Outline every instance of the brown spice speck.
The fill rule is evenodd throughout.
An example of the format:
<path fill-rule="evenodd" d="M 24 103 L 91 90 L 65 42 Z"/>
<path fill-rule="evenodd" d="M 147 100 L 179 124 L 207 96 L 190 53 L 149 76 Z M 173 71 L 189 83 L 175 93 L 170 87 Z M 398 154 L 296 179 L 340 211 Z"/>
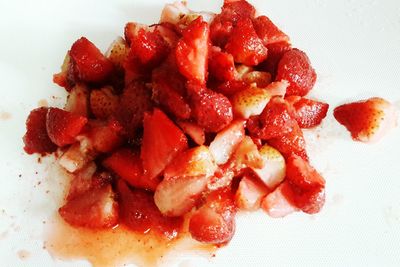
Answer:
<path fill-rule="evenodd" d="M 21 260 L 25 260 L 30 257 L 31 253 L 29 251 L 25 250 L 19 250 L 17 253 L 18 258 Z"/>

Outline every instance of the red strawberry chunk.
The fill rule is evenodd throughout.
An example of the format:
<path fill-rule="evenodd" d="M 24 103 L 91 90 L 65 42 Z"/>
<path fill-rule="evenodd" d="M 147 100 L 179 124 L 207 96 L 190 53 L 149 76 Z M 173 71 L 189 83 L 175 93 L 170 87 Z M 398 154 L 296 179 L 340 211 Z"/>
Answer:
<path fill-rule="evenodd" d="M 154 191 L 161 180 L 157 177 L 150 179 L 144 175 L 142 163 L 139 153 L 134 152 L 127 148 L 121 148 L 105 159 L 102 164 L 107 168 L 116 174 L 127 182 L 131 185 L 138 188 L 148 189 Z"/>
<path fill-rule="evenodd" d="M 134 137 L 137 129 L 142 125 L 145 112 L 150 110 L 152 108 L 151 95 L 150 90 L 145 87 L 144 83 L 138 82 L 132 82 L 125 87 L 121 96 L 119 105 L 117 109 L 117 113 L 116 117 L 122 126 L 126 135 L 130 138 Z"/>
<path fill-rule="evenodd" d="M 240 91 L 243 91 L 251 87 L 250 86 L 247 82 L 236 80 L 229 80 L 231 81 L 227 81 L 219 85 L 216 89 L 216 91 L 227 96 L 231 96 Z"/>
<path fill-rule="evenodd" d="M 210 38 L 212 42 L 212 44 L 220 47 L 224 47 L 225 46 L 232 31 L 233 27 L 233 22 L 230 20 L 223 20 L 222 16 L 221 15 L 217 15 L 213 20 L 210 26 Z"/>
<path fill-rule="evenodd" d="M 278 137 L 274 138 L 268 140 L 268 144 L 269 144 L 275 148 L 287 159 L 290 155 L 294 154 L 299 156 L 305 160 L 308 160 L 308 156 L 306 150 L 306 145 L 302 130 L 298 125 L 295 125 L 292 131 Z"/>
<path fill-rule="evenodd" d="M 267 195 L 269 191 L 268 187 L 261 182 L 251 176 L 245 175 L 241 180 L 238 188 L 235 195 L 235 200 L 236 204 L 240 209 L 245 210 L 255 210 L 259 208 L 263 197 Z"/>
<path fill-rule="evenodd" d="M 255 31 L 251 19 L 241 19 L 234 28 L 230 37 L 225 47 L 227 52 L 233 55 L 235 62 L 244 64 L 250 66 L 258 65 L 260 62 L 264 61 L 267 57 L 267 49 L 262 43 L 261 39 L 257 35 Z"/>
<path fill-rule="evenodd" d="M 334 113 L 334 117 L 340 124 L 344 125 L 351 134 L 353 140 L 364 142 L 377 142 L 389 131 L 397 125 L 397 116 L 395 107 L 390 103 L 384 99 L 376 97 L 365 100 L 344 104 L 335 108 Z"/>
<path fill-rule="evenodd" d="M 86 124 L 87 122 L 87 118 L 63 110 L 58 108 L 49 108 L 47 115 L 46 122 L 46 126 L 48 135 L 51 141 L 60 147 L 76 142 L 76 138 Z"/>
<path fill-rule="evenodd" d="M 167 217 L 161 214 L 154 202 L 152 193 L 139 189 L 130 189 L 123 180 L 118 180 L 117 188 L 120 198 L 120 219 L 127 227 L 133 231 L 145 234 L 152 233 L 168 239 L 172 239 L 176 238 L 182 229 L 183 221 L 182 217 Z"/>
<path fill-rule="evenodd" d="M 140 62 L 144 65 L 152 68 L 158 65 L 165 59 L 169 52 L 169 45 L 160 34 L 156 31 L 147 31 L 142 28 L 141 30 L 140 28 L 136 37 L 131 45 L 131 49 L 138 58 Z"/>
<path fill-rule="evenodd" d="M 182 33 L 182 38 L 178 42 L 175 52 L 178 69 L 188 80 L 193 80 L 204 84 L 207 77 L 207 68 L 208 52 L 210 44 L 209 37 L 209 28 L 208 23 L 202 21 L 202 17 L 200 16 L 189 25 Z"/>
<path fill-rule="evenodd" d="M 202 86 L 192 83 L 188 85 L 189 94 L 192 110 L 192 114 L 198 125 L 202 126 L 208 132 L 217 132 L 227 126 L 233 119 L 232 106 L 228 98 L 221 94 L 215 92 Z"/>
<path fill-rule="evenodd" d="M 174 63 L 162 65 L 160 68 L 153 70 L 152 74 L 152 78 L 153 98 L 164 110 L 178 118 L 182 119 L 186 119 L 190 118 L 191 112 L 190 107 L 186 98 L 186 91 L 184 77 L 180 73 L 176 71 L 176 67 Z"/>
<path fill-rule="evenodd" d="M 301 128 L 311 128 L 316 126 L 320 124 L 322 120 L 326 117 L 327 112 L 330 106 L 326 103 L 321 102 L 297 96 L 290 96 L 286 98 L 287 102 L 292 106 L 293 112 L 294 117 Z"/>
<path fill-rule="evenodd" d="M 51 140 L 48 135 L 46 127 L 46 117 L 48 112 L 48 108 L 44 107 L 40 107 L 42 108 L 37 108 L 31 111 L 26 121 L 26 132 L 23 138 L 24 144 L 25 144 L 24 148 L 25 152 L 29 154 L 38 153 L 42 154 L 51 153 L 55 151 L 57 147 Z"/>
<path fill-rule="evenodd" d="M 268 50 L 268 55 L 267 59 L 260 64 L 260 67 L 262 70 L 270 73 L 273 79 L 276 77 L 276 74 L 279 62 L 285 53 L 286 52 L 292 49 L 290 43 L 286 42 L 276 42 L 278 43 L 273 43 L 266 46 Z"/>
<path fill-rule="evenodd" d="M 239 19 L 244 18 L 250 18 L 250 19 L 254 18 L 256 11 L 254 7 L 251 4 L 244 0 L 241 0 L 237 1 L 224 1 L 224 4 L 222 8 L 221 15 L 224 20 L 230 20 L 236 23 Z"/>
<path fill-rule="evenodd" d="M 235 219 L 236 209 L 234 203 L 232 192 L 228 189 L 223 189 L 213 192 L 208 196 L 204 205 L 194 212 L 190 219 L 189 230 L 193 238 L 201 242 L 212 244 L 221 245 L 228 243 L 233 237 L 235 230 Z"/>
<path fill-rule="evenodd" d="M 90 140 L 91 144 L 95 151 L 103 153 L 111 152 L 122 144 L 123 140 L 120 135 L 122 128 L 118 122 L 114 121 L 105 122 L 103 121 L 91 121 L 88 123 L 89 129 L 84 135 Z"/>
<path fill-rule="evenodd" d="M 95 188 L 68 201 L 64 206 L 59 209 L 59 213 L 64 220 L 72 226 L 90 228 L 88 229 L 99 228 L 110 228 L 114 226 L 118 223 L 118 203 L 114 200 L 115 196 L 110 185 L 100 188 Z"/>
<path fill-rule="evenodd" d="M 289 186 L 283 192 L 287 197 L 290 202 L 303 211 L 311 214 L 319 212 L 324 204 L 325 200 L 325 180 L 309 163 L 300 157 L 293 155 L 287 159 L 286 168 L 286 180 Z"/>
<path fill-rule="evenodd" d="M 177 123 L 184 133 L 188 135 L 197 145 L 203 145 L 205 142 L 205 135 L 204 128 L 201 127 L 194 123 L 187 121 L 178 121 Z"/>
<path fill-rule="evenodd" d="M 96 46 L 85 37 L 82 37 L 73 44 L 69 53 L 71 57 L 73 65 L 75 77 L 80 80 L 86 82 L 92 82 L 97 83 L 105 81 L 110 75 L 113 70 L 113 65 L 100 51 Z"/>
<path fill-rule="evenodd" d="M 306 53 L 298 49 L 293 49 L 288 51 L 284 54 L 279 62 L 276 76 L 276 80 L 287 80 L 290 84 L 287 90 L 286 96 L 294 95 L 303 96 L 307 94 L 313 87 L 316 81 L 317 76 Z"/>
<path fill-rule="evenodd" d="M 153 114 L 145 113 L 144 120 L 144 130 L 141 151 L 141 158 L 143 162 L 144 174 L 150 179 L 152 179 L 159 175 L 164 169 L 181 151 L 186 150 L 188 146 L 186 137 L 182 131 L 159 109 L 154 109 Z"/>
<path fill-rule="evenodd" d="M 253 23 L 255 30 L 265 46 L 269 44 L 271 44 L 281 42 L 289 42 L 289 37 L 284 33 L 266 16 L 259 16 L 253 20 Z"/>
<path fill-rule="evenodd" d="M 83 168 L 76 172 L 71 180 L 67 196 L 67 200 L 70 200 L 86 192 L 90 189 L 92 188 L 92 178 L 97 168 L 96 164 L 93 162 L 89 162 L 91 163 L 86 164 Z"/>
<path fill-rule="evenodd" d="M 229 81 L 234 79 L 235 77 L 235 68 L 233 56 L 227 53 L 222 52 L 217 50 L 214 46 L 213 49 L 212 49 L 208 60 L 209 64 L 209 70 L 210 76 L 217 80 L 222 81 Z"/>
<path fill-rule="evenodd" d="M 291 203 L 288 199 L 284 192 L 288 192 L 289 183 L 285 181 L 279 185 L 274 191 L 270 193 L 262 200 L 261 204 L 261 208 L 271 217 L 275 218 L 279 218 L 284 217 L 294 212 L 298 211 L 298 208 Z"/>
<path fill-rule="evenodd" d="M 98 119 L 106 119 L 116 114 L 119 104 L 119 98 L 113 91 L 112 87 L 104 87 L 98 90 L 91 90 L 89 99 L 90 105 L 90 109 L 94 116 Z"/>

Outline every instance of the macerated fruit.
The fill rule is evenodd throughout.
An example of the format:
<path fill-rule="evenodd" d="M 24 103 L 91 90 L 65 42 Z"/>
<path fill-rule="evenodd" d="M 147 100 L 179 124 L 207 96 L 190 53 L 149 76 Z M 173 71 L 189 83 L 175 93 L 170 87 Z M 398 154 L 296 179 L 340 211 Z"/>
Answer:
<path fill-rule="evenodd" d="M 292 112 L 293 116 L 298 123 L 301 128 L 311 128 L 319 125 L 326 116 L 329 106 L 328 104 L 322 102 L 301 97 L 297 96 L 290 96 L 285 99 L 291 105 L 293 113 Z"/>

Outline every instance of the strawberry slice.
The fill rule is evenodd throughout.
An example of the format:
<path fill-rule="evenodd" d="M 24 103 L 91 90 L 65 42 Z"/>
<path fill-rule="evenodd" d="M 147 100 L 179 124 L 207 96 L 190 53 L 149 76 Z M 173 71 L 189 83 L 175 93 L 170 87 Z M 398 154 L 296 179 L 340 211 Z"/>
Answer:
<path fill-rule="evenodd" d="M 233 167 L 236 173 L 240 173 L 241 170 L 249 168 L 263 168 L 265 163 L 263 157 L 260 153 L 257 146 L 252 139 L 248 136 L 244 136 L 244 137 L 235 150 L 229 162 L 233 164 Z"/>
<path fill-rule="evenodd" d="M 169 240 L 176 238 L 179 234 L 182 228 L 183 220 L 181 217 L 167 217 L 161 214 L 154 202 L 152 193 L 139 189 L 130 189 L 123 180 L 119 180 L 116 187 L 120 197 L 120 219 L 130 230 L 144 234 L 153 233 Z"/>
<path fill-rule="evenodd" d="M 229 124 L 233 120 L 232 108 L 231 104 L 228 98 L 221 94 L 215 92 L 202 86 L 197 84 L 189 83 L 187 87 L 189 95 L 191 105 L 192 109 L 192 114 L 194 118 L 199 126 L 204 127 L 205 131 L 210 132 L 218 132 Z"/>
<path fill-rule="evenodd" d="M 100 51 L 96 46 L 85 37 L 82 37 L 73 44 L 69 53 L 73 64 L 74 73 L 76 78 L 82 81 L 87 82 L 99 83 L 105 81 L 109 77 L 113 70 L 113 65 Z"/>
<path fill-rule="evenodd" d="M 96 228 L 113 228 L 118 222 L 118 203 L 114 200 L 115 196 L 110 185 L 100 188 L 95 188 L 70 200 L 63 206 L 59 209 L 59 213 L 64 220 L 70 225 L 78 227 L 83 227 L 91 229 Z"/>
<path fill-rule="evenodd" d="M 210 76 L 215 79 L 221 81 L 229 81 L 234 79 L 235 77 L 235 69 L 234 60 L 232 55 L 221 51 L 219 47 L 213 47 L 211 50 L 208 61 L 209 71 Z"/>
<path fill-rule="evenodd" d="M 339 106 L 334 109 L 334 117 L 340 124 L 344 125 L 351 134 L 353 140 L 369 143 L 377 142 L 389 131 L 397 125 L 397 116 L 395 107 L 390 103 L 384 99 L 376 97 L 368 99 L 350 103 Z"/>
<path fill-rule="evenodd" d="M 112 171 L 131 185 L 138 188 L 149 189 L 147 190 L 155 191 L 156 188 L 160 181 L 158 177 L 154 177 L 153 179 L 150 179 L 144 175 L 142 163 L 139 153 L 134 152 L 127 148 L 121 148 L 105 159 L 102 164 L 108 169 Z"/>
<path fill-rule="evenodd" d="M 242 80 L 246 83 L 259 88 L 264 88 L 268 86 L 271 82 L 271 74 L 267 72 L 261 71 L 255 71 L 253 70 L 243 75 Z"/>
<path fill-rule="evenodd" d="M 25 152 L 29 154 L 38 153 L 42 154 L 51 153 L 55 151 L 57 147 L 51 140 L 48 135 L 46 127 L 46 118 L 49 108 L 41 107 L 42 108 L 37 108 L 31 111 L 26 121 L 26 132 L 23 138 Z"/>
<path fill-rule="evenodd" d="M 281 184 L 272 192 L 267 195 L 261 202 L 261 208 L 271 217 L 275 218 L 279 218 L 284 217 L 294 212 L 298 211 L 298 208 L 291 203 L 287 198 L 284 192 L 287 192 L 289 185 L 286 181 Z"/>
<path fill-rule="evenodd" d="M 289 37 L 283 32 L 266 16 L 259 16 L 253 20 L 253 23 L 255 30 L 265 46 L 269 45 L 270 44 L 281 42 L 290 42 Z"/>
<path fill-rule="evenodd" d="M 276 76 L 276 80 L 287 80 L 290 84 L 287 90 L 286 96 L 294 95 L 303 96 L 307 94 L 313 87 L 316 81 L 317 76 L 306 53 L 298 49 L 293 49 L 288 51 L 284 54 L 279 62 Z"/>
<path fill-rule="evenodd" d="M 84 134 L 88 139 L 93 149 L 98 152 L 104 153 L 111 152 L 122 144 L 123 140 L 120 134 L 122 129 L 121 125 L 116 121 L 110 120 L 109 122 L 103 121 L 97 121 L 93 120 L 88 122 L 88 131 Z"/>
<path fill-rule="evenodd" d="M 233 55 L 235 62 L 244 64 L 249 66 L 253 66 L 257 65 L 261 62 L 267 58 L 267 49 L 262 43 L 261 39 L 257 35 L 255 31 L 252 23 L 250 19 L 241 19 L 234 28 L 225 47 L 227 52 Z"/>
<path fill-rule="evenodd" d="M 117 109 L 116 115 L 118 122 L 122 125 L 125 134 L 130 138 L 134 137 L 137 129 L 142 125 L 145 112 L 151 110 L 152 106 L 151 98 L 151 94 L 150 90 L 146 88 L 144 83 L 140 82 L 132 82 L 125 87 L 120 99 L 119 105 Z"/>
<path fill-rule="evenodd" d="M 98 119 L 106 119 L 116 114 L 119 104 L 119 98 L 114 92 L 113 87 L 104 87 L 98 90 L 91 90 L 89 99 L 90 105 L 90 109 L 94 116 Z"/>
<path fill-rule="evenodd" d="M 201 197 L 203 192 L 206 190 L 208 182 L 213 175 L 217 167 L 213 158 L 208 148 L 204 146 L 199 146 L 184 152 L 177 156 L 171 164 L 167 166 L 164 172 L 164 180 L 160 183 L 155 192 L 154 199 L 157 206 L 164 215 L 171 216 L 180 216 L 191 210 L 196 204 Z"/>
<path fill-rule="evenodd" d="M 83 84 L 78 84 L 73 87 L 69 93 L 65 107 L 65 110 L 81 116 L 88 117 L 89 109 L 89 91 L 87 87 Z"/>
<path fill-rule="evenodd" d="M 271 96 L 267 90 L 261 88 L 255 87 L 251 87 L 240 91 L 234 94 L 231 98 L 232 105 L 234 114 L 241 118 L 247 119 L 251 117 L 251 116 L 260 115 L 270 100 Z"/>
<path fill-rule="evenodd" d="M 192 237 L 198 241 L 205 243 L 220 245 L 228 243 L 233 237 L 235 230 L 235 219 L 236 209 L 234 204 L 233 195 L 230 189 L 222 189 L 213 192 L 208 196 L 204 205 L 194 212 L 190 219 L 189 226 L 189 231 Z"/>
<path fill-rule="evenodd" d="M 189 25 L 182 33 L 182 38 L 178 41 L 175 52 L 178 68 L 182 75 L 184 75 L 188 80 L 192 80 L 204 84 L 206 81 L 207 72 L 208 52 L 210 44 L 209 37 L 209 28 L 208 23 L 202 21 L 202 17 L 200 16 Z"/>
<path fill-rule="evenodd" d="M 243 139 L 245 135 L 244 125 L 246 121 L 240 120 L 234 121 L 228 126 L 222 130 L 216 135 L 214 139 L 210 144 L 209 148 L 211 153 L 216 161 L 218 165 L 226 163 L 228 161 L 232 154 Z"/>
<path fill-rule="evenodd" d="M 159 109 L 154 109 L 153 114 L 145 113 L 143 126 L 144 128 L 143 138 L 140 156 L 143 162 L 144 174 L 150 179 L 152 179 L 159 175 L 164 169 L 181 151 L 186 150 L 188 146 L 186 137 L 180 129 Z"/>
<path fill-rule="evenodd" d="M 184 133 L 185 133 L 190 136 L 191 139 L 198 145 L 203 145 L 205 142 L 205 133 L 203 128 L 194 123 L 187 121 L 177 121 L 177 123 Z"/>
<path fill-rule="evenodd" d="M 306 145 L 302 130 L 296 123 L 292 131 L 278 137 L 274 138 L 268 140 L 268 144 L 275 148 L 287 159 L 290 155 L 294 154 L 299 156 L 303 158 L 304 160 L 308 160 L 308 156 L 306 150 Z"/>
<path fill-rule="evenodd" d="M 269 193 L 269 189 L 262 183 L 256 179 L 249 175 L 245 175 L 240 181 L 238 188 L 235 195 L 235 202 L 238 208 L 244 210 L 256 210 L 260 208 L 261 200 Z"/>
<path fill-rule="evenodd" d="M 70 200 L 86 192 L 90 189 L 92 188 L 92 178 L 96 171 L 97 167 L 95 163 L 93 162 L 89 162 L 89 163 L 85 165 L 82 169 L 75 173 L 70 183 L 66 200 Z"/>
<path fill-rule="evenodd" d="M 82 116 L 77 115 L 67 111 L 57 108 L 49 108 L 46 119 L 46 126 L 48 135 L 51 141 L 55 144 L 60 147 L 76 142 L 76 138 L 86 124 L 87 122 L 87 118 Z"/>
<path fill-rule="evenodd" d="M 71 145 L 67 150 L 60 158 L 58 162 L 60 166 L 61 166 L 66 170 L 71 173 L 75 173 L 85 167 L 88 163 L 92 161 L 96 155 L 92 150 L 91 143 L 84 138 L 81 142 L 77 142 Z"/>
<path fill-rule="evenodd" d="M 321 102 L 297 96 L 290 96 L 285 99 L 291 106 L 293 110 L 293 116 L 301 128 L 311 128 L 316 126 L 320 124 L 322 120 L 326 117 L 327 112 L 330 106 L 326 103 Z"/>
<path fill-rule="evenodd" d="M 325 202 L 325 180 L 310 164 L 299 156 L 293 155 L 287 159 L 286 170 L 286 180 L 288 183 L 288 187 L 283 192 L 289 201 L 295 206 L 305 212 L 310 214 L 317 213 L 320 211 Z"/>
<path fill-rule="evenodd" d="M 278 66 L 279 62 L 283 56 L 286 52 L 292 49 L 291 44 L 288 42 L 276 42 L 278 43 L 273 43 L 266 46 L 268 50 L 268 55 L 267 59 L 260 64 L 260 69 L 262 70 L 270 73 L 272 77 L 272 79 L 275 79 Z"/>

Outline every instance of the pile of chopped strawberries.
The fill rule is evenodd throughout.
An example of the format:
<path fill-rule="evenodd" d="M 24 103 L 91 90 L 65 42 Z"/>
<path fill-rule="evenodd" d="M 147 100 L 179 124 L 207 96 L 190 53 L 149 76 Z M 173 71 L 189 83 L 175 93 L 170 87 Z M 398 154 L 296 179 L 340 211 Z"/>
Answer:
<path fill-rule="evenodd" d="M 26 153 L 46 154 L 60 151 L 59 164 L 73 175 L 65 203 L 59 210 L 61 217 L 72 226 L 95 229 L 108 228 L 121 224 L 136 232 L 156 234 L 172 240 L 182 232 L 189 231 L 192 237 L 201 242 L 219 245 L 228 243 L 235 233 L 235 216 L 238 210 L 255 210 L 262 208 L 270 217 L 282 217 L 296 211 L 312 214 L 320 211 L 325 202 L 325 180 L 310 164 L 302 129 L 318 126 L 328 113 L 328 104 L 305 97 L 315 84 L 317 76 L 306 53 L 292 46 L 288 35 L 283 32 L 266 16 L 256 16 L 256 9 L 245 0 L 231 1 L 225 0 L 220 14 L 193 12 L 181 3 L 168 4 L 163 9 L 160 22 L 149 26 L 132 22 L 126 24 L 123 37 L 114 41 L 105 55 L 85 37 L 78 39 L 67 53 L 60 73 L 54 75 L 54 82 L 67 90 L 69 94 L 65 108 L 42 107 L 31 111 L 26 123 L 27 129 L 24 139 Z M 390 109 L 387 102 L 375 99 L 377 111 L 369 107 L 356 109 L 346 106 L 335 109 L 335 117 L 351 131 L 359 131 L 352 137 L 367 142 L 378 128 L 370 127 L 371 121 L 385 121 L 385 111 Z M 373 113 L 363 123 L 358 119 L 355 128 L 350 118 L 355 109 L 361 117 Z M 185 219 L 189 221 L 187 229 L 183 229 Z M 382 128 L 392 125 L 387 122 Z"/>

